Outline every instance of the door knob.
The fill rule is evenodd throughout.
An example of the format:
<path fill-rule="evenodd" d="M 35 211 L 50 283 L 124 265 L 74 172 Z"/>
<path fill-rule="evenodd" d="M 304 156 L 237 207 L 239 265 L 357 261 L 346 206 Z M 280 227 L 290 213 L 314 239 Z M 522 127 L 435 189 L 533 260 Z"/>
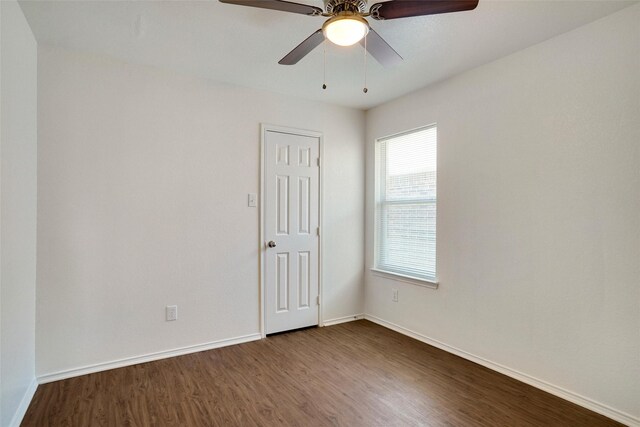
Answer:
<path fill-rule="evenodd" d="M 269 241 L 267 245 L 268 245 L 269 248 L 273 248 L 276 247 L 276 243 L 273 241 Z"/>

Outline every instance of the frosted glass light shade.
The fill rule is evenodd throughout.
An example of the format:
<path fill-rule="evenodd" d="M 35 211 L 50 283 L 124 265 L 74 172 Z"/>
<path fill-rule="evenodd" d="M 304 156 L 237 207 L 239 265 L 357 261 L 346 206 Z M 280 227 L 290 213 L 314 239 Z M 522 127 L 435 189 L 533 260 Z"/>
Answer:
<path fill-rule="evenodd" d="M 324 35 L 333 43 L 340 46 L 350 46 L 358 42 L 368 34 L 369 26 L 366 20 L 358 16 L 338 16 L 328 20 L 323 26 Z"/>

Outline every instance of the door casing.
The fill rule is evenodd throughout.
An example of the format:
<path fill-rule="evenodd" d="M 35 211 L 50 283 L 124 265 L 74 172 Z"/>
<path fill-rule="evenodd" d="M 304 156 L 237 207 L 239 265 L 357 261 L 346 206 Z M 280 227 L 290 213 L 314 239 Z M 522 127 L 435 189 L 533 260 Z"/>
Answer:
<path fill-rule="evenodd" d="M 265 214 L 264 210 L 265 178 L 266 165 L 265 146 L 266 132 L 271 131 L 318 138 L 319 142 L 319 155 L 320 159 L 319 170 L 319 179 L 318 222 L 320 230 L 319 236 L 318 265 L 318 290 L 319 298 L 318 321 L 318 326 L 323 326 L 323 309 L 324 305 L 323 290 L 323 237 L 324 232 L 323 223 L 323 178 L 324 146 L 323 135 L 321 132 L 268 124 L 262 123 L 260 127 L 260 193 L 259 204 L 260 208 L 259 231 L 259 280 L 260 292 L 259 305 L 260 333 L 263 339 L 266 337 L 265 283 L 265 253 L 264 220 Z"/>

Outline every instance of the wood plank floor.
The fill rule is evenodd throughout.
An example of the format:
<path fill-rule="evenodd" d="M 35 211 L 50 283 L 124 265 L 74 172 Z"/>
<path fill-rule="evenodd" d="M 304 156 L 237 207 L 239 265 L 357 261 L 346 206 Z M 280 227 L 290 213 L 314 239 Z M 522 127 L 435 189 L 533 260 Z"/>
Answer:
<path fill-rule="evenodd" d="M 39 386 L 22 424 L 26 426 L 386 426 L 613 426 L 618 424 L 604 417 L 488 369 L 367 321 L 363 320 L 330 327 L 309 329 L 270 337 L 264 340 L 93 374 Z"/>

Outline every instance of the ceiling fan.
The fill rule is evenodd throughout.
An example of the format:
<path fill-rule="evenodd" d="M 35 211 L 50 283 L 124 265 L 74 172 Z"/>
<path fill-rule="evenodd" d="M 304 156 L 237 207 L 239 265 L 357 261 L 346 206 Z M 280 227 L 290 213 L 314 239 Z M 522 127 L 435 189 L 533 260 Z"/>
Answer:
<path fill-rule="evenodd" d="M 390 66 L 402 61 L 402 57 L 375 31 L 370 26 L 365 18 L 370 17 L 376 20 L 385 20 L 472 10 L 476 8 L 479 0 L 393 0 L 373 4 L 366 13 L 367 0 L 325 0 L 325 11 L 318 7 L 281 0 L 218 0 L 223 3 L 262 8 L 306 15 L 328 17 L 322 27 L 306 39 L 278 62 L 283 65 L 292 65 L 298 62 L 326 39 L 340 46 L 350 46 L 356 43 L 360 42 L 373 57 L 384 66 Z"/>

